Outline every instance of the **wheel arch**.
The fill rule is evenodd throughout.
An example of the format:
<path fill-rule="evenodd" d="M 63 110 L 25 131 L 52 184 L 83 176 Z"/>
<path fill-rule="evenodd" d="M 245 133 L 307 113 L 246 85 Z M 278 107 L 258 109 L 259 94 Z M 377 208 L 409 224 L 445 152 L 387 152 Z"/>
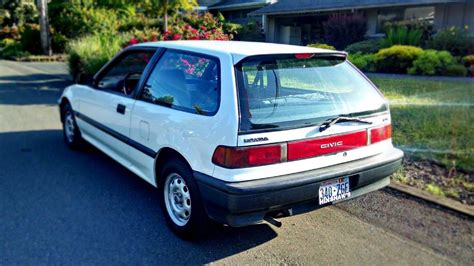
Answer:
<path fill-rule="evenodd" d="M 176 159 L 180 160 L 184 163 L 192 170 L 192 168 L 190 164 L 183 155 L 174 149 L 169 147 L 162 147 L 158 152 L 155 161 L 154 165 L 155 179 L 155 183 L 157 187 L 159 186 L 160 178 L 160 174 L 165 162 L 172 159 Z"/>

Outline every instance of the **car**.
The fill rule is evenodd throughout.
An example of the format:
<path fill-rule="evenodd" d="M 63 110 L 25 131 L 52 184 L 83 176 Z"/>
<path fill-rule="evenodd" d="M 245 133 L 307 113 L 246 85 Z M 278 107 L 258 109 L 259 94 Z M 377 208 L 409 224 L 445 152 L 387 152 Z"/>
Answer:
<path fill-rule="evenodd" d="M 66 145 L 74 149 L 80 148 L 86 143 L 91 144 L 155 187 L 168 225 L 179 237 L 190 238 L 198 236 L 211 221 L 230 226 L 239 227 L 266 221 L 277 226 L 282 226 L 277 218 L 325 207 L 383 188 L 389 184 L 389 178 L 401 165 L 403 153 L 392 145 L 392 125 L 388 102 L 372 82 L 347 60 L 347 54 L 343 52 L 291 45 L 229 41 L 165 41 L 139 44 L 125 48 L 92 77 L 81 75 L 78 83 L 65 88 L 58 102 Z"/>

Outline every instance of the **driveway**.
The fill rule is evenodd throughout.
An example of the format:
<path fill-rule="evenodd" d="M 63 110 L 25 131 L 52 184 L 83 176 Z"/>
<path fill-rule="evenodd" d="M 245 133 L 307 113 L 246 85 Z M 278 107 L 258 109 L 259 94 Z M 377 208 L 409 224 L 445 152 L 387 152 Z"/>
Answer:
<path fill-rule="evenodd" d="M 473 259 L 473 220 L 396 192 L 386 189 L 331 207 L 283 219 L 283 228 L 276 228 L 264 223 L 243 228 L 214 227 L 205 239 L 193 242 L 182 241 L 169 231 L 160 210 L 155 189 L 99 151 L 92 149 L 81 152 L 71 151 L 64 145 L 56 102 L 62 90 L 68 83 L 64 65 L 47 63 L 19 63 L 0 60 L 0 265 L 19 264 L 201 264 L 205 263 L 240 264 L 387 264 L 420 265 L 471 264 Z"/>

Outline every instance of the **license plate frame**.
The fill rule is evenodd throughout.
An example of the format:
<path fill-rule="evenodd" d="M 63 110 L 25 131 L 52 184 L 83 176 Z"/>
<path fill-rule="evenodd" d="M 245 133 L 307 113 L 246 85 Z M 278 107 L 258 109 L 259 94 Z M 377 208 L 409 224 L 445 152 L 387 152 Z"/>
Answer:
<path fill-rule="evenodd" d="M 329 180 L 322 182 L 318 190 L 318 199 L 319 205 L 324 205 L 330 203 L 336 202 L 345 199 L 350 198 L 351 194 L 350 187 L 350 181 L 348 176 L 342 177 Z"/>

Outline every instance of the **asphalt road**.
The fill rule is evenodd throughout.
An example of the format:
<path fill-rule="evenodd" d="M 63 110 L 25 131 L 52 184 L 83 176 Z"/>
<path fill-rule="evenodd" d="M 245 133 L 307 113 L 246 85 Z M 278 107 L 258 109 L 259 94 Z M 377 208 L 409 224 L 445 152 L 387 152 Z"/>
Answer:
<path fill-rule="evenodd" d="M 316 211 L 283 219 L 283 228 L 277 228 L 264 224 L 241 228 L 215 227 L 205 239 L 193 242 L 181 241 L 169 231 L 161 214 L 155 189 L 96 149 L 79 152 L 69 150 L 63 142 L 56 101 L 62 90 L 68 83 L 63 64 L 19 63 L 0 61 L 0 265 L 23 264 L 199 264 L 207 263 L 244 264 L 369 264 L 434 265 L 457 264 L 471 265 L 474 260 L 473 220 L 466 217 L 387 189 L 369 194 L 345 203 Z"/>

